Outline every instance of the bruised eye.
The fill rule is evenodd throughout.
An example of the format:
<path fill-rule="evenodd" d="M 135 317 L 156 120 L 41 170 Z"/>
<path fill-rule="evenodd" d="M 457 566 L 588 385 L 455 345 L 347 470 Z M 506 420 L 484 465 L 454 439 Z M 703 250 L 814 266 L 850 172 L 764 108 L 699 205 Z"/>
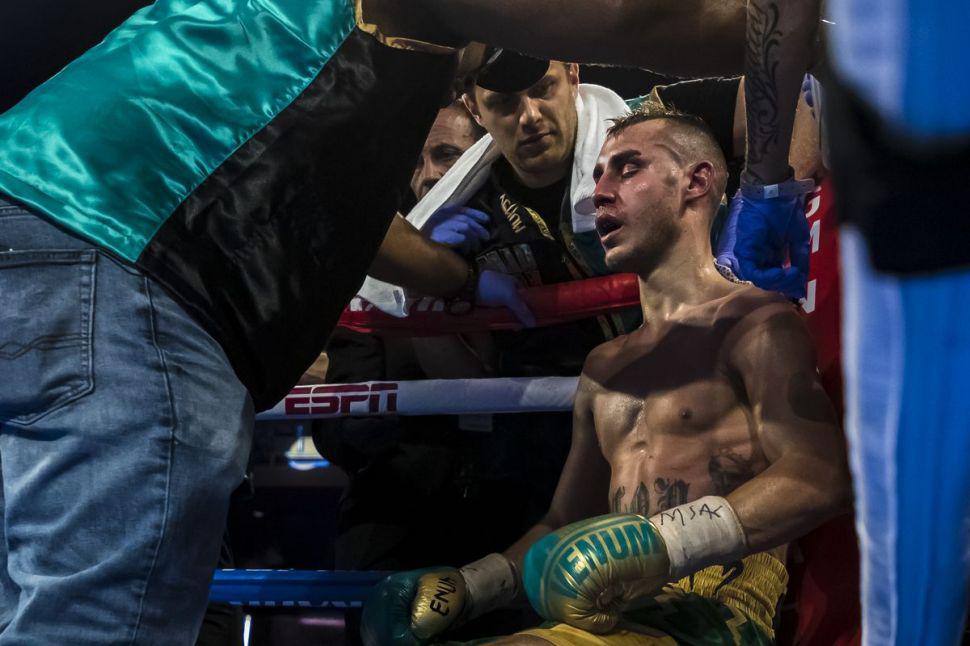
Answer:
<path fill-rule="evenodd" d="M 639 165 L 631 163 L 627 163 L 623 165 L 621 172 L 621 177 L 626 178 L 632 177 L 640 169 Z"/>

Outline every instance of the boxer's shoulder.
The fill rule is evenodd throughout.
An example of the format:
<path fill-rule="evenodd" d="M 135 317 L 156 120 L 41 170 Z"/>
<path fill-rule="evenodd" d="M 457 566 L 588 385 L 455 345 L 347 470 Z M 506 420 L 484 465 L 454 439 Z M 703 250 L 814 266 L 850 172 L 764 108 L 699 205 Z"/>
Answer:
<path fill-rule="evenodd" d="M 776 319 L 792 319 L 796 321 L 799 317 L 797 307 L 793 302 L 779 293 L 763 290 L 753 285 L 744 284 L 733 286 L 729 294 L 715 303 L 714 321 L 731 324 L 727 326 L 734 329 L 735 325 L 745 328 L 758 327 Z"/>

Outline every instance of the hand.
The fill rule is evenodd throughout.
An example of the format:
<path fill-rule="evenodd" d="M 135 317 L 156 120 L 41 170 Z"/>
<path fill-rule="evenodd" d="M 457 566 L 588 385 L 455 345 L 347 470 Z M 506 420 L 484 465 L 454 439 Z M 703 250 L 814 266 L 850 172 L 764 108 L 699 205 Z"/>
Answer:
<path fill-rule="evenodd" d="M 809 227 L 805 216 L 804 196 L 757 199 L 748 198 L 739 193 L 734 199 L 738 204 L 732 204 L 732 212 L 736 210 L 735 221 L 736 239 L 733 250 L 738 269 L 734 272 L 739 278 L 750 281 L 762 289 L 779 292 L 792 299 L 797 300 L 805 297 L 809 269 L 810 241 Z M 791 262 L 789 267 L 782 266 L 787 258 Z M 724 255 L 725 262 L 731 262 L 729 254 Z M 721 262 L 721 250 L 719 245 L 718 262 Z"/>
<path fill-rule="evenodd" d="M 438 567 L 397 573 L 387 577 L 376 586 L 365 603 L 361 623 L 361 635 L 365 646 L 417 646 L 428 643 L 434 637 L 457 625 L 456 621 L 462 613 L 467 599 L 465 580 L 457 569 Z"/>
<path fill-rule="evenodd" d="M 526 592 L 531 604 L 538 613 L 549 620 L 564 622 L 589 632 L 602 634 L 614 629 L 630 602 L 655 593 L 667 582 L 670 571 L 670 562 L 664 542 L 653 524 L 642 516 L 631 514 L 611 514 L 574 523 L 544 537 L 534 544 L 525 557 L 523 579 Z"/>
<path fill-rule="evenodd" d="M 535 327 L 536 323 L 535 317 L 521 298 L 518 292 L 518 284 L 515 278 L 507 274 L 490 270 L 483 270 L 480 275 L 476 293 L 476 301 L 478 305 L 493 306 L 502 306 L 508 308 L 524 327 Z"/>
<path fill-rule="evenodd" d="M 490 239 L 490 234 L 486 227 L 490 221 L 489 216 L 481 211 L 464 206 L 447 206 L 439 209 L 431 215 L 423 229 L 430 232 L 429 236 L 431 240 L 455 249 L 463 255 L 467 256 L 475 253 L 480 249 L 482 244 Z"/>

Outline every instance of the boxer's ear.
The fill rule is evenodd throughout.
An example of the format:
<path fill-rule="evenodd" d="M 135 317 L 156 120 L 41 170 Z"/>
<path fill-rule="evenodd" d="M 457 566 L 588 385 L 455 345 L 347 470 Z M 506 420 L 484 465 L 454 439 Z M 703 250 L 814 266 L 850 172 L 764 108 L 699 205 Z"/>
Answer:
<path fill-rule="evenodd" d="M 708 161 L 701 161 L 688 168 L 688 183 L 685 197 L 686 201 L 691 201 L 702 198 L 709 195 L 715 188 L 716 171 L 712 163 Z"/>

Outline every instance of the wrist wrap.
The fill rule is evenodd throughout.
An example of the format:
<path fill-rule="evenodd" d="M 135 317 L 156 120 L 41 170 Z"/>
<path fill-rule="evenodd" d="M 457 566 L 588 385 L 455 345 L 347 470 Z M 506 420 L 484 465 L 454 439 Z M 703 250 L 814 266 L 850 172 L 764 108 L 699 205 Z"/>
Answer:
<path fill-rule="evenodd" d="M 726 499 L 715 496 L 706 496 L 699 499 L 662 512 L 649 518 L 665 543 L 670 563 L 670 580 L 678 580 L 710 565 L 728 563 L 739 559 L 747 553 L 746 537 L 736 514 Z"/>
<path fill-rule="evenodd" d="M 514 563 L 501 554 L 493 553 L 463 567 L 459 571 L 465 580 L 468 596 L 462 619 L 471 619 L 511 603 L 518 594 L 519 586 L 519 577 Z"/>

